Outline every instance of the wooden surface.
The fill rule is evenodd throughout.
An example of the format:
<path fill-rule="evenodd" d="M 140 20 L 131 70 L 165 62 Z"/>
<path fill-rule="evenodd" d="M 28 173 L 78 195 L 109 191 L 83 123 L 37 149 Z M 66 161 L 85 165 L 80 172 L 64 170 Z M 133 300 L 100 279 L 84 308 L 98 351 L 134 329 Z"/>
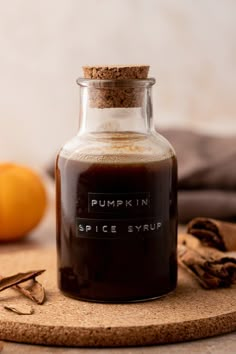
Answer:
<path fill-rule="evenodd" d="M 186 272 L 180 272 L 178 288 L 175 292 L 159 300 L 133 304 L 101 304 L 78 301 L 64 296 L 57 290 L 56 277 L 56 265 L 55 248 L 44 250 L 31 250 L 1 255 L 0 262 L 0 269 L 4 269 L 4 274 L 9 275 L 19 271 L 25 271 L 33 269 L 47 269 L 46 273 L 40 276 L 41 281 L 47 290 L 47 302 L 42 306 L 34 305 L 35 314 L 21 316 L 1 308 L 0 327 L 0 339 L 14 341 L 39 344 L 71 346 L 119 346 L 146 345 L 182 341 L 216 335 L 236 330 L 236 288 L 211 291 L 203 290 Z M 31 304 L 30 300 L 24 298 L 14 290 L 10 289 L 0 293 L 0 305 L 21 304 Z"/>

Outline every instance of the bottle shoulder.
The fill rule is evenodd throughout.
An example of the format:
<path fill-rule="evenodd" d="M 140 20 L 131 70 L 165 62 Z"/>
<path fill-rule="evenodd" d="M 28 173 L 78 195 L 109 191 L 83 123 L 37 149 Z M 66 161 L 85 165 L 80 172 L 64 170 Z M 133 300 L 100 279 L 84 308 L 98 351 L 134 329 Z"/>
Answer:
<path fill-rule="evenodd" d="M 61 149 L 59 153 L 59 157 L 63 157 L 67 159 L 82 160 L 106 161 L 114 159 L 124 161 L 132 160 L 147 161 L 147 160 L 154 161 L 175 157 L 175 151 L 169 142 L 163 136 L 156 132 L 154 131 L 147 134 L 130 132 L 114 133 L 98 133 L 78 135 L 69 140 Z"/>

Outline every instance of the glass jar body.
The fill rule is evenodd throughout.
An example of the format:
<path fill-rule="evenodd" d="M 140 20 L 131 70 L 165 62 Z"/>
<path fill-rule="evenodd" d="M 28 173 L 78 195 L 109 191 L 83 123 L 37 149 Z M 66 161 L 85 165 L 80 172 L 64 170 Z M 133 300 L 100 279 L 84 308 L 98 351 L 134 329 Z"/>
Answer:
<path fill-rule="evenodd" d="M 106 302 L 128 302 L 145 300 L 159 297 L 175 290 L 177 278 L 176 244 L 177 240 L 177 164 L 175 154 L 169 143 L 155 131 L 151 130 L 147 132 L 121 131 L 82 132 L 63 147 L 58 156 L 56 166 L 58 276 L 60 289 L 67 295 L 83 300 Z"/>

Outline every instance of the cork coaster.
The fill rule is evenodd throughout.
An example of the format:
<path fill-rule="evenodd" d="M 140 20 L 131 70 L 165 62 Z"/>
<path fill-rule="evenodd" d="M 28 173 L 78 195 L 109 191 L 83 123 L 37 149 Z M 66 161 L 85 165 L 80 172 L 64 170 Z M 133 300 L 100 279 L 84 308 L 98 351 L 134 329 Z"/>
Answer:
<path fill-rule="evenodd" d="M 0 340 L 5 340 L 38 344 L 69 346 L 123 346 L 146 345 L 184 341 L 230 332 L 236 330 L 236 287 L 209 291 L 201 289 L 195 281 L 187 274 L 180 272 L 178 288 L 175 292 L 161 299 L 148 302 L 132 304 L 101 304 L 84 302 L 64 297 L 58 290 L 56 284 L 56 263 L 55 250 L 32 250 L 19 253 L 2 254 L 0 258 L 0 269 L 6 275 L 10 275 L 18 271 L 24 271 L 44 268 L 48 270 L 39 278 L 47 290 L 47 300 L 44 305 L 35 305 L 11 289 L 4 291 L 0 293 Z M 22 304 L 31 304 L 34 308 L 34 314 L 21 316 L 7 311 L 2 306 L 18 303 Z"/>

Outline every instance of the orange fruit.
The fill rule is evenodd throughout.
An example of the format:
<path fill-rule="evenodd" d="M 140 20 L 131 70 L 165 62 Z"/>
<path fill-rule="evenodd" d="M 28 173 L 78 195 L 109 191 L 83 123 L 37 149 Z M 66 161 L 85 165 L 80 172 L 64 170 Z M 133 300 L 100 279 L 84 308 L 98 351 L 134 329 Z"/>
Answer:
<path fill-rule="evenodd" d="M 33 171 L 29 168 L 19 165 L 11 163 L 0 164 L 0 241 L 10 241 L 19 239 L 27 235 L 41 220 L 45 211 L 47 202 L 45 189 L 40 177 Z"/>

